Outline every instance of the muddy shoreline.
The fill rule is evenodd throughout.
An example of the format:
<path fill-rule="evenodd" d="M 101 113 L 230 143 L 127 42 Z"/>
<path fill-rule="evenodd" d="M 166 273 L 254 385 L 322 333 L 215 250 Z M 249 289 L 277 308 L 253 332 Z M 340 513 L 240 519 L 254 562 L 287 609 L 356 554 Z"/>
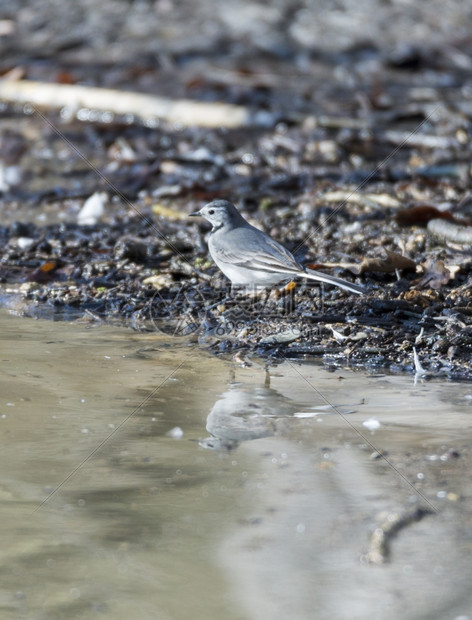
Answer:
<path fill-rule="evenodd" d="M 448 290 L 417 289 L 418 275 L 410 273 L 398 279 L 390 275 L 376 276 L 367 274 L 356 279 L 369 289 L 365 297 L 350 295 L 327 286 L 321 294 L 319 288 L 300 283 L 294 290 L 273 292 L 255 299 L 232 291 L 225 279 L 207 259 L 204 237 L 207 226 L 184 221 L 160 223 L 160 238 L 149 224 L 153 215 L 149 213 L 144 218 L 135 214 L 109 218 L 109 222 L 86 227 L 71 223 L 42 225 L 15 222 L 1 230 L 5 248 L 0 270 L 2 284 L 2 303 L 15 313 L 58 319 L 85 318 L 91 321 L 123 322 L 138 330 L 155 330 L 195 341 L 217 353 L 236 352 L 261 355 L 271 358 L 320 358 L 329 366 L 345 365 L 395 371 L 413 371 L 413 346 L 417 349 L 425 369 L 434 376 L 441 375 L 456 379 L 470 379 L 471 315 L 469 289 L 463 285 Z M 344 269 L 342 277 L 353 277 Z"/>

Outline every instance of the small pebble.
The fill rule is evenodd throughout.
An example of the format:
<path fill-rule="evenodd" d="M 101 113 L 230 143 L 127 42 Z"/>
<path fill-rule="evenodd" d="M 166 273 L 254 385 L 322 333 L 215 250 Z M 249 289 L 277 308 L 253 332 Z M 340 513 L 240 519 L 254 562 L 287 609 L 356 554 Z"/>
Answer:
<path fill-rule="evenodd" d="M 184 434 L 183 430 L 179 427 L 174 427 L 174 428 L 167 432 L 167 436 L 168 436 L 174 439 L 180 439 L 182 438 Z"/>
<path fill-rule="evenodd" d="M 369 418 L 363 422 L 363 426 L 367 428 L 368 430 L 372 431 L 376 430 L 380 428 L 381 424 L 376 418 Z"/>
<path fill-rule="evenodd" d="M 24 250 L 29 248 L 34 243 L 34 239 L 26 237 L 19 237 L 17 240 L 17 245 L 19 249 Z"/>
<path fill-rule="evenodd" d="M 95 225 L 104 213 L 104 205 L 108 198 L 106 192 L 94 192 L 85 202 L 77 217 L 78 223 L 80 225 Z"/>

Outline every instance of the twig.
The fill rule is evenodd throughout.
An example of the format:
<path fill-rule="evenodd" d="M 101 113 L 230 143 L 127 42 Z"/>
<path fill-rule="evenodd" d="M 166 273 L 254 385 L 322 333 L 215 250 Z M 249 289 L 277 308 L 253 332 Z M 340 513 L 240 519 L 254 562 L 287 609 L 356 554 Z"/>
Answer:
<path fill-rule="evenodd" d="M 472 243 L 472 226 L 464 226 L 442 219 L 434 219 L 429 221 L 427 227 L 428 231 L 439 237 L 443 238 L 447 241 L 463 244 L 468 244 Z"/>
<path fill-rule="evenodd" d="M 18 81 L 0 80 L 0 100 L 11 103 L 20 103 L 49 108 L 69 107 L 76 111 L 82 108 L 122 115 L 131 115 L 144 120 L 158 119 L 187 126 L 224 127 L 230 128 L 249 125 L 271 124 L 268 115 L 252 115 L 247 107 L 219 102 L 202 102 L 183 99 L 175 100 L 148 94 L 99 88 L 80 85 L 56 84 L 25 80 Z"/>
<path fill-rule="evenodd" d="M 363 559 L 367 562 L 377 564 L 382 564 L 388 561 L 390 554 L 390 545 L 391 541 L 400 530 L 412 524 L 421 520 L 425 516 L 434 513 L 431 509 L 423 507 L 417 507 L 412 509 L 389 513 L 381 523 L 376 528 L 371 536 L 369 550 Z"/>

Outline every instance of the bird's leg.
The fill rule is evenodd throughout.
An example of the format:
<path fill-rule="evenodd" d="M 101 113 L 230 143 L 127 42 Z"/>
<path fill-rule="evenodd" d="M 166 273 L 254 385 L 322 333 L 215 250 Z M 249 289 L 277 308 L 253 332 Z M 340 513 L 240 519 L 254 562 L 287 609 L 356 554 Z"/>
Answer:
<path fill-rule="evenodd" d="M 265 308 L 270 297 L 271 291 L 270 287 L 269 289 L 268 287 L 266 290 L 265 288 L 265 295 L 263 303 L 263 309 Z"/>
<path fill-rule="evenodd" d="M 267 365 L 265 368 L 265 376 L 264 387 L 266 388 L 270 388 L 270 375 L 269 370 Z"/>
<path fill-rule="evenodd" d="M 233 294 L 233 288 L 230 284 L 229 288 L 227 285 L 224 289 L 224 295 L 223 299 L 221 299 L 213 303 L 207 307 L 207 310 L 212 310 L 220 305 L 223 306 L 232 301 L 233 299 L 232 292 Z"/>

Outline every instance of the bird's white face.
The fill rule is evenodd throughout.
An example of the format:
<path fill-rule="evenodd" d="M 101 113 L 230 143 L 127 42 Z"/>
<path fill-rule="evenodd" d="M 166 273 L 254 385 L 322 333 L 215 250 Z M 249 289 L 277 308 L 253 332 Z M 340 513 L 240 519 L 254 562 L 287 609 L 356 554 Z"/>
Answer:
<path fill-rule="evenodd" d="M 190 216 L 199 216 L 203 217 L 213 225 L 212 233 L 218 230 L 229 230 L 235 227 L 250 226 L 231 202 L 223 199 L 217 199 L 205 205 L 198 211 L 190 214 Z"/>
<path fill-rule="evenodd" d="M 231 212 L 230 207 L 232 207 L 231 203 L 222 200 L 218 200 L 210 203 L 201 208 L 198 214 L 206 219 L 212 224 L 213 228 L 220 228 L 231 221 Z"/>
<path fill-rule="evenodd" d="M 210 203 L 201 208 L 199 214 L 207 220 L 213 225 L 213 228 L 217 228 L 228 221 L 228 210 L 225 204 L 221 204 L 221 205 L 210 202 Z"/>

